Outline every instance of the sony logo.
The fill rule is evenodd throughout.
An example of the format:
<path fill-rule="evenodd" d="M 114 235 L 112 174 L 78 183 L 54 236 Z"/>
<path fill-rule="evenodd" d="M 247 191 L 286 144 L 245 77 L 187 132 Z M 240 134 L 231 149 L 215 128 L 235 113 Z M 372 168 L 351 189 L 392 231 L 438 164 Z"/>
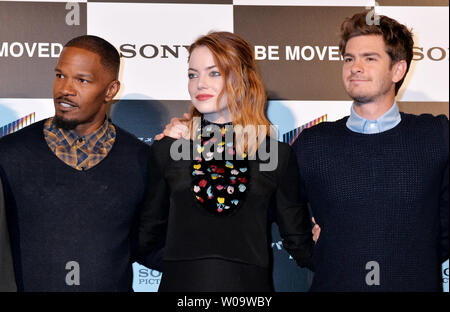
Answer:
<path fill-rule="evenodd" d="M 160 278 L 162 273 L 158 271 L 149 269 L 147 268 L 140 268 L 138 272 L 138 276 L 141 278 Z"/>
<path fill-rule="evenodd" d="M 190 45 L 164 45 L 144 44 L 139 46 L 135 44 L 122 44 L 119 48 L 122 57 L 127 58 L 133 58 L 139 55 L 144 58 L 150 59 L 159 58 L 179 58 L 181 53 L 186 53 Z"/>
<path fill-rule="evenodd" d="M 422 47 L 413 47 L 413 59 L 414 61 L 418 61 L 422 60 L 426 57 L 431 60 L 434 61 L 441 61 L 445 59 L 449 60 L 448 59 L 448 52 L 449 48 L 444 49 L 444 48 L 435 46 L 437 47 L 433 47 L 426 49 Z"/>

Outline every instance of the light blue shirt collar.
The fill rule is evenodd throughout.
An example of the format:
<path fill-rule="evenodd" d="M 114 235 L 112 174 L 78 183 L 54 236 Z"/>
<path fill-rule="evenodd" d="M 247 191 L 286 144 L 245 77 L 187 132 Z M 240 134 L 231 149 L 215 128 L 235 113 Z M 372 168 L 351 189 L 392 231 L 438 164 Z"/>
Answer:
<path fill-rule="evenodd" d="M 376 120 L 368 120 L 358 115 L 354 110 L 354 103 L 351 108 L 351 113 L 346 123 L 347 128 L 348 128 L 354 132 L 365 134 L 369 134 L 380 133 L 389 130 L 393 128 L 400 123 L 401 117 L 397 103 L 395 100 L 393 106 L 385 113 Z"/>

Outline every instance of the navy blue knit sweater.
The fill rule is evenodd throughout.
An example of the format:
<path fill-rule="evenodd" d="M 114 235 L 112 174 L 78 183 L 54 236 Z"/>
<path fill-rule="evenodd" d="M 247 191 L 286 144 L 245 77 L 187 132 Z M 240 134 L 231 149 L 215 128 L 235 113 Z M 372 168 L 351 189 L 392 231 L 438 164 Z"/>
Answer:
<path fill-rule="evenodd" d="M 401 113 L 402 121 L 394 128 L 383 133 L 366 135 L 353 132 L 346 127 L 346 118 L 333 122 L 322 123 L 303 132 L 292 146 L 297 154 L 302 184 L 302 197 L 309 201 L 316 221 L 322 228 L 320 237 L 315 247 L 313 259 L 316 274 L 310 291 L 441 291 L 441 262 L 448 258 L 449 243 L 448 170 L 448 119 L 444 116 L 434 117 L 430 115 L 415 116 Z M 367 285 L 366 276 L 372 284 L 376 270 L 370 261 L 376 261 L 379 266 L 379 285 Z"/>
<path fill-rule="evenodd" d="M 149 147 L 116 126 L 116 141 L 108 156 L 96 166 L 86 171 L 78 171 L 62 162 L 51 151 L 43 138 L 43 122 L 38 122 L 16 133 L 6 136 L 0 140 L 0 173 L 4 184 L 17 283 L 19 291 L 131 291 L 132 281 L 132 260 L 131 255 L 135 237 L 132 230 L 146 189 L 146 179 Z M 75 268 L 70 261 L 76 261 L 80 267 L 80 285 L 67 286 L 66 279 L 67 273 L 69 281 L 75 280 L 70 273 Z"/>

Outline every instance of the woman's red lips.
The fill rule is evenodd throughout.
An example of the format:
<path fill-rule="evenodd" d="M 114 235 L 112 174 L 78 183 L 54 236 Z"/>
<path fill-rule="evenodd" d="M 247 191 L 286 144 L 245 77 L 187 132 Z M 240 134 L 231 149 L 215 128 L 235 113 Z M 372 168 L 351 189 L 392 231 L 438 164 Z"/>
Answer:
<path fill-rule="evenodd" d="M 204 101 L 209 99 L 213 97 L 213 95 L 207 94 L 200 94 L 196 96 L 196 99 L 200 101 Z"/>

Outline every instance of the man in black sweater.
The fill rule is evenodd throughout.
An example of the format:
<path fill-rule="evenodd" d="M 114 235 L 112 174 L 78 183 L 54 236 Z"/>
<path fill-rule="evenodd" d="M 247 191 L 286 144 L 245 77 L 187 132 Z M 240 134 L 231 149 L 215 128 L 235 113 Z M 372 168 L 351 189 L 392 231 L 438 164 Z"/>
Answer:
<path fill-rule="evenodd" d="M 99 37 L 91 36 L 82 36 L 73 39 L 66 44 L 56 65 L 53 92 L 55 111 L 54 117 L 36 123 L 20 131 L 4 137 L 0 141 L 0 173 L 3 184 L 18 291 L 128 291 L 132 289 L 132 265 L 137 236 L 134 226 L 147 188 L 146 181 L 148 167 L 149 147 L 130 134 L 116 126 L 106 117 L 107 104 L 114 98 L 120 87 L 118 79 L 120 56 L 112 45 Z"/>
<path fill-rule="evenodd" d="M 12 292 L 17 290 L 15 281 L 14 274 L 11 251 L 10 246 L 9 233 L 6 220 L 4 199 L 1 178 L 0 180 L 0 292 Z"/>
<path fill-rule="evenodd" d="M 379 25 L 367 25 L 365 12 L 346 19 L 342 25 L 340 49 L 344 59 L 342 77 L 346 91 L 354 101 L 350 116 L 334 122 L 323 123 L 303 131 L 292 146 L 296 152 L 301 178 L 301 188 L 304 200 L 310 203 L 315 220 L 321 226 L 321 233 L 315 247 L 313 260 L 316 269 L 311 291 L 442 291 L 441 265 L 448 257 L 449 245 L 448 168 L 448 119 L 442 115 L 436 117 L 425 115 L 418 116 L 400 113 L 395 98 L 409 68 L 413 53 L 413 41 L 411 32 L 403 25 L 385 16 L 381 16 Z"/>

